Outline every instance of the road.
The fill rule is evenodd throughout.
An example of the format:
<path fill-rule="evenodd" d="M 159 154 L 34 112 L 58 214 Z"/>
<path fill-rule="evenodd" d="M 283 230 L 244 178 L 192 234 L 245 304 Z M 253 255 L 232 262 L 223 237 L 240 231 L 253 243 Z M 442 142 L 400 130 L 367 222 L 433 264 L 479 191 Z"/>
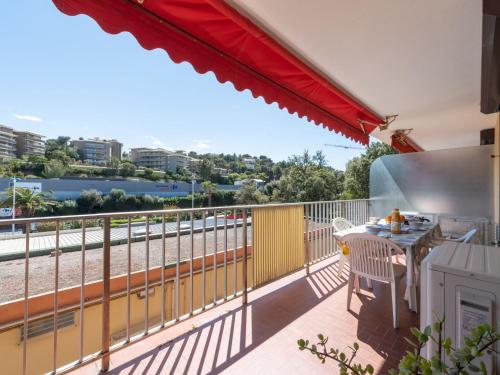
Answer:
<path fill-rule="evenodd" d="M 0 303 L 14 300 L 23 297 L 24 287 L 25 264 L 24 259 L 17 259 L 0 262 Z M 55 257 L 47 256 L 37 256 L 29 259 L 29 280 L 28 284 L 30 296 L 53 291 L 55 272 Z M 58 287 L 61 289 L 80 285 L 82 270 L 82 251 L 65 252 L 59 256 L 59 270 Z M 102 246 L 85 252 L 85 282 L 88 283 L 102 279 Z M 110 272 L 112 277 L 127 273 L 127 258 L 128 248 L 127 244 L 111 245 L 111 257 Z M 206 255 L 213 254 L 214 248 L 214 231 L 206 232 L 206 243 L 202 233 L 195 233 L 193 237 L 193 254 L 195 258 L 203 255 L 204 244 L 206 244 Z M 144 241 L 131 243 L 131 268 L 132 272 L 144 270 L 147 251 Z M 162 265 L 162 239 L 154 239 L 149 242 L 149 267 L 153 268 Z M 225 238 L 222 230 L 217 230 L 217 251 L 221 253 L 227 247 L 228 251 L 234 251 L 235 231 L 232 227 Z M 167 264 L 175 263 L 177 259 L 177 237 L 168 237 L 165 241 L 165 259 Z M 180 241 L 180 260 L 189 259 L 191 252 L 189 235 L 182 235 Z M 238 247 L 242 246 L 242 227 L 237 227 L 236 242 Z M 248 244 L 251 245 L 251 227 L 248 227 Z"/>
<path fill-rule="evenodd" d="M 25 250 L 25 238 L 0 238 L 0 262 L 3 261 L 24 258 Z M 56 244 L 56 237 L 54 232 L 50 232 L 45 235 L 30 236 L 29 247 L 30 257 L 35 256 L 46 255 L 55 250 Z M 72 251 L 77 251 L 81 248 L 82 240 L 82 233 L 78 230 L 60 231 L 59 242 L 59 247 L 63 252 Z M 103 230 L 89 228 L 85 234 L 86 247 L 90 249 L 102 246 L 103 240 Z M 126 242 L 128 237 L 128 227 L 111 228 L 111 244 L 118 244 Z M 145 225 L 132 226 L 132 237 L 134 242 L 144 240 L 145 230 Z M 162 223 L 150 223 L 150 235 L 154 238 L 161 236 L 162 230 Z M 166 225 L 166 236 L 171 236 L 176 234 L 177 230 L 177 222 L 169 222 L 164 225 Z M 183 233 L 189 232 L 190 226 L 190 221 L 182 221 L 180 226 Z M 193 224 L 194 231 L 201 230 L 203 225 L 202 220 L 194 220 Z M 206 223 L 207 230 L 213 230 L 213 226 L 214 222 L 213 218 L 207 218 Z M 219 229 L 224 223 L 224 219 L 217 219 L 217 225 Z M 234 226 L 234 220 L 228 218 L 228 227 Z M 242 225 L 242 219 L 237 220 L 238 225 Z"/>

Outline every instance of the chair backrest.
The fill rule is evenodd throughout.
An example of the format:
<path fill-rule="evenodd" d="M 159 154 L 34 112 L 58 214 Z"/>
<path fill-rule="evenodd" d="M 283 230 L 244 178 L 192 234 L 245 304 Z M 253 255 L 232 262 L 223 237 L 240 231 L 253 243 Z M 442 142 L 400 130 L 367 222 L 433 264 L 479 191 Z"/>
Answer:
<path fill-rule="evenodd" d="M 376 280 L 389 282 L 394 280 L 394 272 L 392 260 L 392 255 L 399 253 L 404 253 L 402 249 L 393 242 L 387 239 L 370 234 L 364 233 L 353 233 L 342 236 L 341 241 L 349 247 L 349 251 L 351 272 L 363 276 Z"/>
<path fill-rule="evenodd" d="M 354 226 L 351 222 L 346 219 L 342 217 L 337 217 L 332 220 L 332 225 L 334 228 L 336 232 L 341 231 L 352 228 Z"/>
<path fill-rule="evenodd" d="M 475 235 L 477 231 L 477 228 L 474 228 L 465 234 L 461 237 L 457 239 L 455 239 L 456 242 L 467 243 L 469 243 Z"/>

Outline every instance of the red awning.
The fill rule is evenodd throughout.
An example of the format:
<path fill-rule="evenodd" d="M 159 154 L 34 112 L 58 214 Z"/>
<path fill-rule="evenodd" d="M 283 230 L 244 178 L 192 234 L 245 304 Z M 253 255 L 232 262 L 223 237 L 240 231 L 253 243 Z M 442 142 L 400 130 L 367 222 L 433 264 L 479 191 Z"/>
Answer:
<path fill-rule="evenodd" d="M 199 74 L 212 71 L 220 82 L 232 82 L 237 90 L 249 89 L 255 98 L 262 96 L 268 104 L 276 102 L 280 107 L 325 127 L 364 144 L 368 144 L 368 136 L 383 120 L 296 57 L 248 19 L 222 1 L 205 0 L 52 0 L 58 9 L 68 15 L 86 14 L 91 17 L 108 33 L 115 34 L 126 31 L 130 32 L 144 48 L 149 50 L 157 48 L 164 49 L 176 64 L 187 60 Z M 365 121 L 364 125 L 360 125 L 359 120 Z"/>

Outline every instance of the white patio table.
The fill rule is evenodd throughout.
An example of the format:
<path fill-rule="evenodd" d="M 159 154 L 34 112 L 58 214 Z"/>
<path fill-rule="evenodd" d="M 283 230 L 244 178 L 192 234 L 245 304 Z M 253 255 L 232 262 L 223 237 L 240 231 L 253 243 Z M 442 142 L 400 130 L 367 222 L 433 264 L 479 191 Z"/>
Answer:
<path fill-rule="evenodd" d="M 419 255 L 422 248 L 426 246 L 431 240 L 442 236 L 440 227 L 438 223 L 432 223 L 428 224 L 424 224 L 420 230 L 411 230 L 407 233 L 395 234 L 391 234 L 390 230 L 381 230 L 378 235 L 389 239 L 397 244 L 405 253 L 407 271 L 406 276 L 406 288 L 405 299 L 408 299 L 409 308 L 413 311 L 417 312 L 417 292 L 416 290 L 418 278 L 417 277 L 419 264 L 421 260 Z M 362 225 L 334 233 L 335 238 L 340 241 L 344 235 L 352 233 L 368 233 L 366 225 Z"/>

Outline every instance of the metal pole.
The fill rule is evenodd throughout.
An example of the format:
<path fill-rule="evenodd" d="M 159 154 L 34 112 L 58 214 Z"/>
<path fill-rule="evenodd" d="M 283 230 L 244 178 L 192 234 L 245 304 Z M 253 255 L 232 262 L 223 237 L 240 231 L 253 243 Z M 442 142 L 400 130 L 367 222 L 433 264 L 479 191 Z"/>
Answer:
<path fill-rule="evenodd" d="M 86 220 L 82 220 L 82 236 L 81 259 L 81 275 L 80 298 L 80 354 L 79 363 L 83 362 L 84 350 L 84 314 L 85 292 L 85 261 L 86 227 Z"/>
<path fill-rule="evenodd" d="M 227 228 L 227 212 L 225 209 L 224 214 L 224 273 L 223 284 L 224 296 L 224 300 L 227 300 L 227 255 L 228 249 Z"/>
<path fill-rule="evenodd" d="M 130 342 L 130 332 L 131 310 L 131 218 L 132 217 L 128 216 L 127 221 L 127 278 L 126 284 L 127 292 L 127 299 L 126 320 L 126 343 Z"/>
<path fill-rule="evenodd" d="M 166 228 L 165 215 L 162 215 L 162 253 L 161 280 L 161 294 L 162 292 L 161 299 L 161 327 L 163 328 L 165 325 L 165 273 L 166 253 L 166 249 L 165 236 Z"/>
<path fill-rule="evenodd" d="M 16 208 L 16 179 L 14 176 L 13 181 L 13 199 L 12 216 L 13 221 L 16 217 L 16 212 L 15 214 Z M 12 233 L 15 233 L 15 225 L 13 222 L 12 227 Z"/>
<path fill-rule="evenodd" d="M 247 304 L 248 300 L 247 293 L 248 286 L 247 267 L 247 210 L 243 208 L 243 236 L 242 240 L 243 244 L 243 268 L 242 272 L 243 280 L 243 304 Z"/>
<path fill-rule="evenodd" d="M 28 321 L 29 311 L 28 307 L 29 293 L 29 283 L 28 285 L 29 277 L 29 245 L 30 227 L 30 223 L 26 223 L 25 246 L 25 264 L 24 287 L 24 301 L 23 328 L 23 375 L 27 374 L 27 351 L 28 329 Z"/>
<path fill-rule="evenodd" d="M 218 223 L 217 218 L 217 212 L 215 209 L 213 213 L 214 215 L 213 237 L 213 248 L 214 246 L 213 255 L 213 304 L 215 305 L 217 301 L 217 239 L 218 241 L 217 230 Z"/>
<path fill-rule="evenodd" d="M 176 251 L 177 249 L 176 264 L 175 289 L 175 318 L 177 322 L 179 320 L 180 312 L 179 306 L 180 296 L 180 285 L 179 287 L 180 281 L 180 251 L 181 247 L 180 232 L 180 215 L 181 214 L 177 213 L 176 220 L 176 236 L 177 244 Z"/>
<path fill-rule="evenodd" d="M 147 335 L 149 330 L 149 275 L 150 253 L 149 249 L 150 245 L 149 241 L 150 241 L 149 237 L 150 225 L 149 216 L 146 216 L 146 240 L 145 238 L 146 246 L 146 250 L 145 281 L 145 300 L 144 298 L 145 303 L 144 308 L 145 308 L 144 315 L 144 323 L 145 327 L 144 330 L 144 334 Z"/>
<path fill-rule="evenodd" d="M 54 272 L 55 276 L 54 285 L 54 306 L 53 329 L 53 373 L 55 374 L 57 370 L 57 352 L 58 344 L 57 346 L 58 332 L 58 309 L 59 277 L 59 252 L 60 230 L 60 222 L 57 220 L 56 224 L 55 263 L 55 268 Z"/>
<path fill-rule="evenodd" d="M 195 181 L 193 177 L 192 178 L 192 182 L 191 180 L 192 188 L 192 206 L 193 210 L 195 206 L 195 195 L 194 197 L 195 191 Z"/>
<path fill-rule="evenodd" d="M 202 269 L 202 310 L 205 310 L 206 300 L 206 247 L 207 249 L 206 242 L 206 213 L 204 210 L 202 213 L 202 226 L 203 248 Z"/>
<path fill-rule="evenodd" d="M 110 221 L 110 217 L 106 217 L 104 220 L 104 230 L 103 253 L 103 290 L 102 313 L 102 332 L 101 355 L 102 353 L 101 368 L 101 372 L 107 372 L 109 368 L 109 359 L 110 337 L 110 232 L 111 228 Z"/>
<path fill-rule="evenodd" d="M 310 256 L 310 252 L 309 231 L 309 204 L 306 203 L 304 207 L 305 209 L 305 219 L 306 217 L 305 224 L 305 248 L 306 268 L 306 272 L 308 276 L 310 272 L 309 270 Z"/>
<path fill-rule="evenodd" d="M 190 252 L 189 271 L 190 287 L 189 291 L 190 311 L 189 310 L 190 315 L 193 315 L 194 307 L 194 284 L 193 286 L 194 278 L 193 264 L 194 252 L 194 215 L 192 211 L 190 214 Z"/>

